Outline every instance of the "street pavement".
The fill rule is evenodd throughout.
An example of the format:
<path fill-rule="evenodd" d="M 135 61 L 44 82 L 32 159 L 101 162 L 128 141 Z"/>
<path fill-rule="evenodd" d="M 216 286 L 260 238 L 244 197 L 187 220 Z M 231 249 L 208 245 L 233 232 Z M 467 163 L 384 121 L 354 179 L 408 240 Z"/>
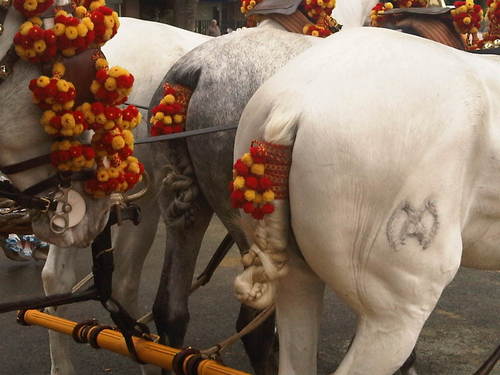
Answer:
<path fill-rule="evenodd" d="M 425 326 L 418 344 L 418 370 L 420 375 L 471 375 L 496 347 L 500 342 L 500 273 L 461 269 L 456 278 L 445 291 L 438 306 Z M 197 348 L 206 348 L 233 333 L 239 306 L 232 294 L 232 281 L 240 269 L 239 257 L 236 248 L 233 248 L 209 284 L 194 293 L 190 301 L 191 321 L 185 343 Z M 50 373 L 50 363 L 46 330 L 39 327 L 24 327 L 15 323 L 15 313 L 0 315 L 0 375 L 42 375 Z M 334 371 L 346 350 L 355 327 L 355 316 L 331 292 L 327 291 L 321 329 L 318 358 L 318 374 L 327 374 Z M 16 263 L 1 256 L 0 261 L 0 294 L 2 302 L 42 294 L 40 275 L 43 264 L 39 262 Z M 125 357 L 71 342 L 72 354 L 78 375 L 116 374 L 125 375 L 140 373 L 137 365 Z M 141 283 L 140 309 L 145 312 L 151 308 L 158 283 L 163 257 L 164 231 L 161 227 L 146 263 Z M 96 317 L 102 323 L 110 322 L 98 302 L 86 302 L 69 307 L 64 317 L 78 321 Z M 211 254 L 225 234 L 223 226 L 215 219 L 210 226 L 208 235 L 204 241 L 198 265 L 199 272 L 208 261 Z M 223 359 L 227 365 L 252 373 L 242 347 L 239 343 L 224 353 Z M 75 253 L 79 267 L 78 273 L 82 277 L 89 272 L 90 256 L 86 251 Z M 500 375 L 500 363 L 491 374 Z"/>

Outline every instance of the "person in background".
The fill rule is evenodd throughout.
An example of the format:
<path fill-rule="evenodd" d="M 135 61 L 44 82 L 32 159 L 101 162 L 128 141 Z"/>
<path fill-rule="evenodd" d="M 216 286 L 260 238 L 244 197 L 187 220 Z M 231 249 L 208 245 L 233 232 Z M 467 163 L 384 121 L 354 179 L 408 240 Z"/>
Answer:
<path fill-rule="evenodd" d="M 219 27 L 217 24 L 217 20 L 213 19 L 212 20 L 207 30 L 207 35 L 216 37 L 221 35 L 221 32 Z"/>

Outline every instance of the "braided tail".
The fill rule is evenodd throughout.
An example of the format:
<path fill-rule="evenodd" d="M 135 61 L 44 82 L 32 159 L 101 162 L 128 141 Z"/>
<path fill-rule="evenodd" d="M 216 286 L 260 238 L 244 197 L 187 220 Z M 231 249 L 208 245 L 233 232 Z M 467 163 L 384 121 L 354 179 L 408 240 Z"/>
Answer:
<path fill-rule="evenodd" d="M 288 176 L 291 163 L 291 152 L 298 120 L 295 111 L 284 108 L 276 107 L 271 112 L 264 127 L 264 141 L 254 141 L 250 150 L 250 158 L 247 153 L 240 160 L 235 163 L 235 179 L 233 185 L 232 200 L 233 206 L 242 208 L 246 213 L 250 213 L 256 221 L 251 236 L 253 242 L 248 253 L 243 256 L 242 262 L 245 267 L 244 272 L 236 277 L 234 285 L 236 297 L 243 303 L 257 309 L 262 309 L 271 305 L 274 301 L 276 293 L 278 279 L 288 272 L 288 256 L 287 249 L 290 238 L 290 217 L 288 195 Z M 271 191 L 265 189 L 270 181 Z M 257 175 L 257 185 L 253 175 Z M 250 169 L 247 173 L 244 165 Z M 256 190 L 255 198 L 251 200 L 254 194 Z M 263 164 L 262 171 L 259 164 Z"/>
<path fill-rule="evenodd" d="M 173 141 L 168 147 L 167 156 L 168 161 L 164 166 L 165 176 L 162 182 L 161 191 L 169 197 L 170 204 L 167 207 L 164 213 L 167 225 L 179 225 L 188 226 L 193 223 L 196 209 L 194 203 L 199 194 L 199 188 L 196 179 L 193 166 L 184 140 Z"/>

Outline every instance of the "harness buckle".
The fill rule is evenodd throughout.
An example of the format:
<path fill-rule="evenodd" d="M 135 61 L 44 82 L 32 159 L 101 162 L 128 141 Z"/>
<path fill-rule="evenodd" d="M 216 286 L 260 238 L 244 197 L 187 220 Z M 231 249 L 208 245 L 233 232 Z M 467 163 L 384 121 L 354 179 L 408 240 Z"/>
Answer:
<path fill-rule="evenodd" d="M 43 213 L 47 213 L 48 212 L 50 207 L 52 203 L 52 202 L 49 198 L 43 197 L 39 197 L 40 200 L 46 203 L 46 204 L 45 208 L 40 209 L 39 211 Z"/>

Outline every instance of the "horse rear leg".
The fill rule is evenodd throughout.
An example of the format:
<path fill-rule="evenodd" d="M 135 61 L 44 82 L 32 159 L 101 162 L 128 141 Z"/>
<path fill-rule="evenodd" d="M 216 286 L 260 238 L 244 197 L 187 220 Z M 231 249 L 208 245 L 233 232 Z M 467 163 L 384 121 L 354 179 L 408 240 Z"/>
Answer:
<path fill-rule="evenodd" d="M 81 249 L 64 248 L 60 248 L 50 244 L 50 248 L 47 259 L 42 271 L 42 278 L 44 290 L 46 295 L 70 292 L 76 282 L 75 261 L 75 252 Z M 73 375 L 75 372 L 71 359 L 70 351 L 71 337 L 49 330 L 49 341 L 51 361 L 51 375 Z M 48 312 L 55 315 L 59 315 L 67 307 L 62 306 L 55 308 L 47 308 Z"/>
<path fill-rule="evenodd" d="M 290 250 L 289 271 L 279 282 L 276 300 L 276 312 L 279 337 L 279 375 L 312 375 L 317 373 L 317 348 L 320 320 L 323 304 L 324 284 L 297 255 Z"/>
<path fill-rule="evenodd" d="M 397 253 L 391 249 L 383 256 L 385 250 L 374 248 L 372 253 L 379 253 L 380 258 L 366 265 L 363 275 L 358 276 L 358 282 L 362 283 L 363 287 L 359 286 L 359 293 L 354 304 L 350 303 L 359 315 L 358 325 L 354 342 L 334 375 L 391 375 L 399 369 L 411 354 L 423 326 L 436 304 L 443 290 L 455 274 L 460 264 L 461 248 L 459 235 L 448 236 L 443 232 L 440 241 L 424 251 L 413 243 Z M 418 262 L 410 253 L 415 254 L 419 252 Z"/>

